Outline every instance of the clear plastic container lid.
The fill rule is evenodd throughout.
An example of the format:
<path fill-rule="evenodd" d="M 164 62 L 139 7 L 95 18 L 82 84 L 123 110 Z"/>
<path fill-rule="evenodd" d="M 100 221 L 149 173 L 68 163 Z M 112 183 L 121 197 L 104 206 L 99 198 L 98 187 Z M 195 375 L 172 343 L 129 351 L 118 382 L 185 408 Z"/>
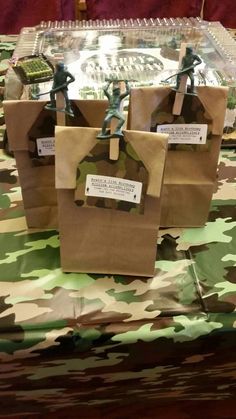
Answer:
<path fill-rule="evenodd" d="M 182 42 L 192 47 L 197 55 L 201 58 L 202 62 L 195 70 L 195 84 L 236 86 L 236 43 L 224 27 L 218 22 L 206 22 L 196 18 L 170 19 L 119 20 L 109 21 L 42 22 L 39 26 L 31 28 L 23 28 L 13 55 L 15 59 L 32 54 L 44 54 L 52 64 L 62 60 L 77 80 L 69 86 L 69 98 L 74 99 L 103 99 L 103 86 L 107 78 L 129 79 L 132 86 L 148 86 L 157 85 L 178 71 L 179 61 L 179 53 Z M 46 82 L 39 85 L 40 91 L 45 93 L 50 87 L 50 82 Z M 169 84 L 173 83 L 174 79 L 170 79 Z"/>

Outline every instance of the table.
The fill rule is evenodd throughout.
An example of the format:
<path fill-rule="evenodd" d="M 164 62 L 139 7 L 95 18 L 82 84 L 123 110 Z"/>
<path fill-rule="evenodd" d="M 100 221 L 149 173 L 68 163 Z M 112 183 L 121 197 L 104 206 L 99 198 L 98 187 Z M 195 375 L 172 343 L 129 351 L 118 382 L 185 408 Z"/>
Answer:
<path fill-rule="evenodd" d="M 188 401 L 226 401 L 228 406 L 235 399 L 236 391 L 235 377 L 236 319 L 236 154 L 233 148 L 220 151 L 219 174 L 208 222 L 205 228 L 195 229 L 167 229 L 160 232 L 158 240 L 158 254 L 155 278 L 147 278 L 77 274 L 63 274 L 60 269 L 59 246 L 59 235 L 56 230 L 27 232 L 15 161 L 1 150 L 0 157 L 0 394 L 1 405 L 0 417 L 67 417 L 96 418 L 97 411 L 118 410 L 116 418 L 146 417 L 148 406 L 154 406 L 155 412 L 161 404 L 183 401 L 187 412 L 189 406 Z M 224 417 L 235 417 L 226 412 Z M 195 418 L 193 411 L 190 419 Z"/>
<path fill-rule="evenodd" d="M 0 340 L 1 378 L 0 384 L 1 416 L 10 413 L 25 416 L 38 412 L 45 415 L 58 410 L 69 408 L 71 413 L 84 406 L 93 407 L 114 403 L 122 404 L 126 394 L 131 404 L 145 401 L 172 400 L 216 400 L 235 398 L 236 300 L 236 155 L 234 150 L 222 150 L 219 168 L 219 176 L 208 222 L 205 228 L 191 229 L 168 229 L 161 231 L 158 240 L 158 255 L 155 278 L 143 278 L 62 273 L 60 268 L 59 247 L 59 236 L 57 230 L 27 232 L 14 158 L 8 157 L 2 152 L 0 158 L 1 205 L 0 220 Z"/>

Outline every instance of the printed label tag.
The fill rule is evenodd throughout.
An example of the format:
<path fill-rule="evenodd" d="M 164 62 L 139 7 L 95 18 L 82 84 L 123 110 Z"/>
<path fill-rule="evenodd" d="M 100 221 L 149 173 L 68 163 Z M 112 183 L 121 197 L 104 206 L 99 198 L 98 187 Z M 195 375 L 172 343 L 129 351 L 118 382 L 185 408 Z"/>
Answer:
<path fill-rule="evenodd" d="M 161 125 L 157 126 L 157 132 L 164 133 L 169 135 L 168 143 L 173 144 L 205 144 L 207 136 L 207 124 L 167 124 L 165 125 Z"/>
<path fill-rule="evenodd" d="M 37 149 L 39 157 L 40 156 L 44 156 L 55 155 L 55 138 L 53 137 L 48 137 L 46 138 L 39 138 L 36 140 L 37 144 Z"/>
<path fill-rule="evenodd" d="M 97 197 L 108 198 L 130 202 L 139 204 L 141 200 L 142 183 L 140 182 L 113 177 L 96 175 L 87 175 L 86 179 L 85 194 L 87 196 L 92 196 Z"/>

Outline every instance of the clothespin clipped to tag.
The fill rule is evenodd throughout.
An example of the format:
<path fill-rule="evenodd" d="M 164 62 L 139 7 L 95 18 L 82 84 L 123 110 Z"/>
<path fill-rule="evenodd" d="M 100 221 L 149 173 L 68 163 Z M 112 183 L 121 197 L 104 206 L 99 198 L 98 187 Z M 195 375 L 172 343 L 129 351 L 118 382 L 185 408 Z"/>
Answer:
<path fill-rule="evenodd" d="M 111 138 L 110 141 L 109 152 L 109 156 L 110 160 L 118 160 L 119 156 L 119 138 Z"/>
<path fill-rule="evenodd" d="M 59 111 L 59 109 L 62 109 L 63 109 L 65 105 L 64 104 L 64 96 L 62 92 L 58 92 L 57 94 L 56 92 L 56 110 L 57 108 L 56 115 L 57 125 L 60 126 L 65 126 L 66 124 L 66 114 L 63 112 Z"/>
<path fill-rule="evenodd" d="M 180 115 L 182 110 L 183 103 L 185 94 L 187 90 L 187 82 L 188 76 L 189 75 L 185 74 L 181 76 L 180 84 L 178 90 L 175 95 L 175 99 L 172 111 L 173 116 L 174 115 Z M 181 43 L 179 58 L 179 70 L 181 67 L 182 60 L 186 52 L 187 43 Z"/>

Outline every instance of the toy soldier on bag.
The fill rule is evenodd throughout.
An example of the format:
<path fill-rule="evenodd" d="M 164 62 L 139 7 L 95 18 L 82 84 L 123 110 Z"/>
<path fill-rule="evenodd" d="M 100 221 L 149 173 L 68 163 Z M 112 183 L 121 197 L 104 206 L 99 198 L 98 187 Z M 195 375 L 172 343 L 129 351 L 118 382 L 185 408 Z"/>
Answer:
<path fill-rule="evenodd" d="M 191 84 L 190 89 L 190 93 L 194 93 L 194 74 L 193 76 L 194 71 L 194 67 L 195 67 L 203 62 L 202 61 L 199 57 L 199 56 L 193 53 L 193 49 L 190 47 L 186 47 L 186 53 L 182 60 L 180 72 L 178 74 L 177 72 L 176 85 L 176 90 L 178 90 L 180 85 L 181 77 L 186 74 L 190 78 Z"/>
<path fill-rule="evenodd" d="M 190 79 L 191 84 L 189 92 L 190 94 L 194 94 L 194 68 L 198 65 L 202 63 L 202 61 L 199 56 L 193 53 L 193 49 L 190 47 L 186 47 L 186 52 L 183 58 L 182 57 L 181 67 L 180 71 L 170 76 L 166 79 L 161 82 L 165 83 L 170 79 L 176 76 L 176 85 L 174 89 L 178 92 L 182 76 L 187 75 Z"/>
<path fill-rule="evenodd" d="M 61 92 L 62 92 L 63 95 L 65 100 L 65 112 L 73 116 L 73 112 L 70 103 L 68 96 L 68 84 L 74 82 L 75 80 L 74 76 L 69 72 L 65 69 L 64 63 L 60 62 L 60 63 L 56 64 L 56 70 L 54 74 L 53 83 L 52 88 L 50 92 L 50 103 L 45 106 L 45 109 L 53 110 L 57 111 L 58 110 L 56 106 L 56 93 Z"/>
<path fill-rule="evenodd" d="M 127 79 L 125 82 L 126 89 L 124 93 L 121 93 L 121 88 L 120 90 L 119 82 L 124 81 L 124 80 L 109 79 L 106 85 L 103 90 L 109 102 L 109 106 L 106 112 L 106 115 L 103 124 L 101 133 L 96 138 L 102 139 L 114 137 L 122 137 L 123 135 L 121 129 L 125 121 L 125 119 L 120 109 L 121 103 L 124 98 L 129 95 L 130 89 Z M 118 123 L 115 129 L 114 133 L 111 134 L 107 132 L 108 125 L 112 118 L 118 119 Z M 111 83 L 113 84 L 112 93 L 111 95 L 108 90 Z"/>

